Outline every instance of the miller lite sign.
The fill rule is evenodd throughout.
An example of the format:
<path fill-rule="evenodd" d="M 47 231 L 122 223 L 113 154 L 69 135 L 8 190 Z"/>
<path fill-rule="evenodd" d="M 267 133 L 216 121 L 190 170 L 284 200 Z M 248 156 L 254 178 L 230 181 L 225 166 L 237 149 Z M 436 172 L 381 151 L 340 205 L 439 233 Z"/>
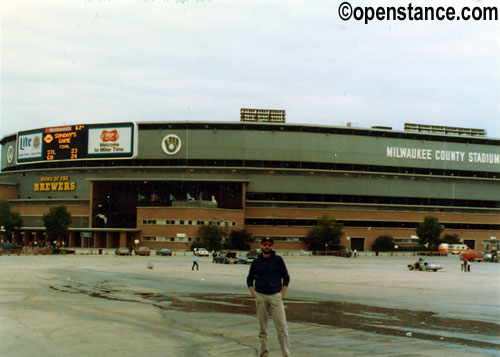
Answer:
<path fill-rule="evenodd" d="M 17 155 L 18 159 L 22 160 L 42 159 L 42 141 L 43 131 L 36 131 L 38 132 L 22 133 L 18 134 L 18 146 Z"/>

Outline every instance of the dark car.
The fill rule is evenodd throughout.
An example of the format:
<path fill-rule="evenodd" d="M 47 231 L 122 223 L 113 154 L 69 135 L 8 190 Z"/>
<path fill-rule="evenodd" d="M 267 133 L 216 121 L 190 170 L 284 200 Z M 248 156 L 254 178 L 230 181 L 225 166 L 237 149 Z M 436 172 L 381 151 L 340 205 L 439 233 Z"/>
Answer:
<path fill-rule="evenodd" d="M 172 251 L 170 249 L 166 248 L 162 248 L 156 251 L 156 255 L 167 256 L 172 256 Z"/>
<path fill-rule="evenodd" d="M 349 249 L 342 249 L 340 250 L 334 250 L 333 253 L 334 256 L 347 257 L 351 257 L 352 255 L 352 251 Z"/>
<path fill-rule="evenodd" d="M 215 263 L 228 264 L 237 264 L 238 261 L 236 257 L 236 253 L 229 252 L 227 253 L 222 253 L 218 255 L 215 259 Z"/>
<path fill-rule="evenodd" d="M 115 252 L 116 255 L 131 255 L 131 250 L 129 248 L 125 247 L 120 247 L 116 249 Z"/>
<path fill-rule="evenodd" d="M 22 246 L 15 245 L 9 242 L 4 242 L 0 243 L 0 254 L 5 253 L 9 254 L 12 253 L 16 254 L 20 252 L 22 250 Z"/>
<path fill-rule="evenodd" d="M 53 254 L 59 254 L 63 255 L 70 254 L 75 254 L 75 250 L 66 248 L 55 247 L 57 248 L 53 248 Z"/>
<path fill-rule="evenodd" d="M 22 248 L 22 246 L 15 245 L 9 242 L 1 242 L 0 245 L 0 249 L 13 249 Z"/>

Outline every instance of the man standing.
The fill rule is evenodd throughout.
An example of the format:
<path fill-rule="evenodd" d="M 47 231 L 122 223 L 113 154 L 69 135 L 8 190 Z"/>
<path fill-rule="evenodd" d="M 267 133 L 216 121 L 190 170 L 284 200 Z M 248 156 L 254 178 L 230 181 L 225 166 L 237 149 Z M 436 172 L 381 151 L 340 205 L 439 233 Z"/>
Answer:
<path fill-rule="evenodd" d="M 197 254 L 195 253 L 197 252 L 193 252 L 193 264 L 192 269 L 193 271 L 196 265 L 197 272 L 199 269 L 199 267 L 198 263 L 199 259 Z"/>
<path fill-rule="evenodd" d="M 291 356 L 286 318 L 282 297 L 285 295 L 290 279 L 285 263 L 282 257 L 277 255 L 272 249 L 274 241 L 269 237 L 264 237 L 261 242 L 261 253 L 258 258 L 252 262 L 247 279 L 247 285 L 250 292 L 255 299 L 257 314 L 259 325 L 259 337 L 260 343 L 259 356 L 263 357 L 268 356 L 269 352 L 267 329 L 268 317 L 268 312 L 271 313 L 278 336 L 283 356 Z"/>

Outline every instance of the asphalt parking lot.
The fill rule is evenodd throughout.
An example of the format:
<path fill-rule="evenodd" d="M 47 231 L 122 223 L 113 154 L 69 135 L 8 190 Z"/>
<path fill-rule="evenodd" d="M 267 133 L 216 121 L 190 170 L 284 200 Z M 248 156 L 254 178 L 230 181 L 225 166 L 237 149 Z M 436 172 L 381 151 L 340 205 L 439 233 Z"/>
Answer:
<path fill-rule="evenodd" d="M 257 325 L 254 304 L 244 284 L 249 265 L 231 265 L 213 264 L 211 257 L 200 257 L 200 271 L 191 271 L 192 255 L 177 254 L 171 257 L 155 256 L 74 255 L 62 256 L 0 256 L 0 356 L 117 356 L 256 356 Z M 291 276 L 291 282 L 285 301 L 294 356 L 472 356 L 497 356 L 500 352 L 500 263 L 473 263 L 470 273 L 461 272 L 457 257 L 437 257 L 432 259 L 444 266 L 443 270 L 436 272 L 407 271 L 406 265 L 415 261 L 413 257 L 377 257 L 369 256 L 353 258 L 300 256 L 286 256 L 285 260 Z M 279 345 L 271 324 L 271 356 L 279 356 Z"/>

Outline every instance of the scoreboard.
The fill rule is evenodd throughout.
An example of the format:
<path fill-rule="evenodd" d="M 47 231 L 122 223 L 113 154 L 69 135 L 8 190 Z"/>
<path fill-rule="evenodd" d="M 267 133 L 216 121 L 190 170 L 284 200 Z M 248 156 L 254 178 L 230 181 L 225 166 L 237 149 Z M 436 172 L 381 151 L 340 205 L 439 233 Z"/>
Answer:
<path fill-rule="evenodd" d="M 100 158 L 104 159 L 131 158 L 136 157 L 137 145 L 137 127 L 135 123 L 116 123 L 112 124 L 97 124 L 51 127 L 41 129 L 19 132 L 17 143 L 17 163 L 67 160 L 91 159 Z"/>
<path fill-rule="evenodd" d="M 82 125 L 78 125 L 76 126 L 49 128 L 44 129 L 43 143 L 44 147 L 43 152 L 43 160 L 72 160 L 81 157 L 84 148 L 86 129 L 85 131 L 86 126 Z"/>

